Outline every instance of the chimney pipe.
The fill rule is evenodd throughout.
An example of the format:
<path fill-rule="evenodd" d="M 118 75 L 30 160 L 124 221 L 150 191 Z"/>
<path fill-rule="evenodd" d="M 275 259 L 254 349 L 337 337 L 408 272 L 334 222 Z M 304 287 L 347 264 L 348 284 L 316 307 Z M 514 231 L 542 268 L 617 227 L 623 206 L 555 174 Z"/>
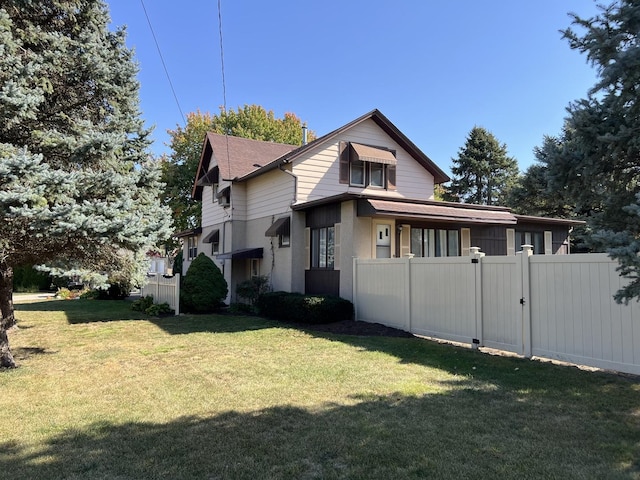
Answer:
<path fill-rule="evenodd" d="M 308 142 L 308 131 L 306 123 L 302 125 L 302 145 L 306 145 Z"/>

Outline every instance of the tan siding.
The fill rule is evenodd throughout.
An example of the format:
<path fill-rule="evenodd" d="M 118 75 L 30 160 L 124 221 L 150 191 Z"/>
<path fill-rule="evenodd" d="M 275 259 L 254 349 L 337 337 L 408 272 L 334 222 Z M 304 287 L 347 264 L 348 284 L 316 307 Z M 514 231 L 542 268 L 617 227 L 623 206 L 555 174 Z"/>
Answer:
<path fill-rule="evenodd" d="M 330 144 L 325 144 L 311 151 L 307 157 L 294 163 L 293 172 L 298 176 L 298 203 L 315 200 L 348 192 L 355 193 L 364 192 L 384 196 L 424 200 L 433 199 L 434 180 L 432 175 L 419 164 L 371 120 L 367 120 L 346 132 Z M 396 191 L 387 191 L 383 189 L 352 187 L 339 182 L 339 141 L 347 141 L 382 146 L 396 150 L 396 156 L 398 161 L 396 173 Z"/>
<path fill-rule="evenodd" d="M 249 220 L 264 217 L 270 215 L 278 215 L 287 211 L 292 203 L 294 195 L 294 179 L 289 175 L 279 170 L 275 170 L 248 181 L 246 184 L 246 199 L 247 203 L 246 212 L 246 218 Z"/>

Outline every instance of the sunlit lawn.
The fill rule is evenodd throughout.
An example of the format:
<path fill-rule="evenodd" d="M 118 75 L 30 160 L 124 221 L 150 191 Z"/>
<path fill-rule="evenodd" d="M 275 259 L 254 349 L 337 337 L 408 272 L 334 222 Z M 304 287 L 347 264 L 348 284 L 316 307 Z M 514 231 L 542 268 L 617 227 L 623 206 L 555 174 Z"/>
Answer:
<path fill-rule="evenodd" d="M 499 357 L 419 339 L 342 336 L 306 332 L 258 318 L 209 315 L 151 319 L 130 310 L 127 302 L 50 301 L 18 305 L 19 330 L 10 333 L 11 346 L 21 368 L 0 372 L 0 473 L 6 479 L 162 478 L 279 479 L 323 478 L 395 479 L 410 478 L 640 478 L 640 382 L 634 378 L 512 358 Z"/>

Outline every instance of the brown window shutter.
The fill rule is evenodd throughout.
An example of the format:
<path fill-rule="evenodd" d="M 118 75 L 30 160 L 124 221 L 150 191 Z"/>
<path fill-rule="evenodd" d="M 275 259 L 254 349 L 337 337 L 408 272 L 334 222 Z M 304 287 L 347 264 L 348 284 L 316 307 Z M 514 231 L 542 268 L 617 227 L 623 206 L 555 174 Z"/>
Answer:
<path fill-rule="evenodd" d="M 396 166 L 394 165 L 387 165 L 387 189 L 395 191 L 396 189 Z"/>
<path fill-rule="evenodd" d="M 349 162 L 349 150 L 350 150 L 348 142 L 341 141 L 339 144 L 339 182 L 343 184 L 349 184 L 350 177 Z"/>

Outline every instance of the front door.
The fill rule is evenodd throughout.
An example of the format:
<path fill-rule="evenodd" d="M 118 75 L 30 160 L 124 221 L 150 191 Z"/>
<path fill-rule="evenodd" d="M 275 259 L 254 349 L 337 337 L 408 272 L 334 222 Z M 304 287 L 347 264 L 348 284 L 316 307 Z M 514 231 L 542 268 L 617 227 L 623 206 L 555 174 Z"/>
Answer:
<path fill-rule="evenodd" d="M 387 224 L 377 224 L 376 233 L 376 258 L 391 258 L 391 225 Z"/>

